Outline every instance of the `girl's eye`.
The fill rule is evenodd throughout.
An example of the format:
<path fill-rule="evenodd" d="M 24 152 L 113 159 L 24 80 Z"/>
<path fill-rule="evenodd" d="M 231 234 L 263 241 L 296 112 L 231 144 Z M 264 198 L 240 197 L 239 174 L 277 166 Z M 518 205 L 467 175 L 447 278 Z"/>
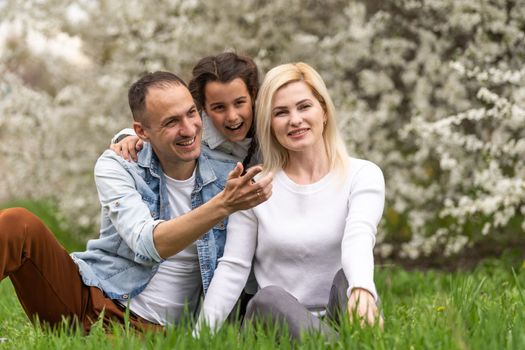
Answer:
<path fill-rule="evenodd" d="M 211 109 L 214 111 L 215 111 L 219 112 L 225 109 L 224 108 L 223 106 L 216 106 Z"/>

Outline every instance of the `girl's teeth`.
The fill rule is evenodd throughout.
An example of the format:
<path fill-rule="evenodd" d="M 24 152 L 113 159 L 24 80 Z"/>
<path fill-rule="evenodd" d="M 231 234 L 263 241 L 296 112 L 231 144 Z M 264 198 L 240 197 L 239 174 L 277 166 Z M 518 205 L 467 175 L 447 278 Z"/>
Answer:
<path fill-rule="evenodd" d="M 240 123 L 235 125 L 227 126 L 228 129 L 235 130 L 241 127 L 242 123 L 242 122 Z"/>

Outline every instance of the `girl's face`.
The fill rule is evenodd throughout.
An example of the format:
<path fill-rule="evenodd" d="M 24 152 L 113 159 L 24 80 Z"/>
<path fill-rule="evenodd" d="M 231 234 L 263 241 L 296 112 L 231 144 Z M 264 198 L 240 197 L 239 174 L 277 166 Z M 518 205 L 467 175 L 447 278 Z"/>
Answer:
<path fill-rule="evenodd" d="M 273 98 L 271 113 L 271 128 L 274 135 L 278 142 L 291 153 L 296 152 L 312 151 L 317 152 L 324 152 L 323 132 L 326 119 L 326 115 L 319 101 L 313 94 L 309 86 L 301 81 L 297 81 L 286 85 L 277 90 Z"/>
<path fill-rule="evenodd" d="M 251 127 L 253 120 L 253 106 L 252 99 L 244 82 L 241 78 L 237 78 L 227 83 L 217 82 L 210 82 L 206 84 L 204 91 L 205 98 L 204 109 L 206 113 L 211 119 L 217 130 L 223 134 L 228 141 L 235 142 L 244 140 Z"/>

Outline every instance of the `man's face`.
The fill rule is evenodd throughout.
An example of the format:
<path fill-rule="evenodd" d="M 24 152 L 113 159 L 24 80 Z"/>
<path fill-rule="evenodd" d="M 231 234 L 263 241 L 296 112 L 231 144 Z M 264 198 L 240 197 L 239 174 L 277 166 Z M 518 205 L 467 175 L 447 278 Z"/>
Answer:
<path fill-rule="evenodd" d="M 202 130 L 202 121 L 189 91 L 184 85 L 173 85 L 159 88 L 155 87 L 149 89 L 146 99 L 145 123 L 135 122 L 141 125 L 135 127 L 138 135 L 146 141 L 150 142 L 157 156 L 166 175 L 176 178 L 186 178 L 186 174 L 190 171 L 188 178 L 194 170 L 195 161 L 199 156 L 201 151 L 200 147 Z"/>

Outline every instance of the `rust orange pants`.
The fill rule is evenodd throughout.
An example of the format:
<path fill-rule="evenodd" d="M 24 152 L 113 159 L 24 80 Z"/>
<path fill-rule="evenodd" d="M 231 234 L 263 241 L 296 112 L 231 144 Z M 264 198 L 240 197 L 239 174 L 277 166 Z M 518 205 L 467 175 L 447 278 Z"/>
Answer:
<path fill-rule="evenodd" d="M 99 288 L 87 286 L 83 283 L 76 264 L 50 231 L 39 218 L 24 208 L 11 208 L 0 211 L 0 281 L 9 276 L 11 280 L 24 311 L 33 322 L 37 319 L 53 327 L 60 324 L 63 319 L 79 323 L 87 333 L 104 309 L 103 323 L 106 328 L 113 320 L 124 324 L 125 316 L 125 310 L 111 299 L 107 298 Z M 131 313 L 129 319 L 131 325 L 140 330 L 162 330 L 161 326 L 149 322 Z"/>

